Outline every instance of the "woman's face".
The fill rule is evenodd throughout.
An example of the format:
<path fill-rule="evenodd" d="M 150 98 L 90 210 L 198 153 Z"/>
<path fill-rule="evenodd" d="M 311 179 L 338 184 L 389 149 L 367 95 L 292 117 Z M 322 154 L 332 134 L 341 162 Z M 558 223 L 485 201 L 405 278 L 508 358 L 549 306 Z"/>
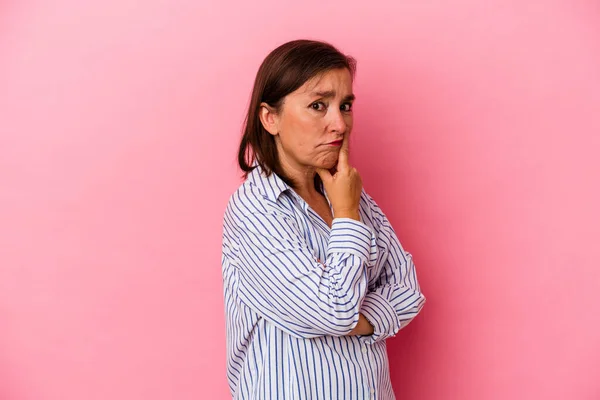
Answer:
<path fill-rule="evenodd" d="M 346 69 L 335 69 L 326 72 L 308 81 L 298 89 L 285 97 L 279 113 L 275 113 L 264 106 L 261 112 L 261 119 L 267 131 L 274 135 L 282 165 L 298 170 L 312 170 L 316 167 L 330 169 L 336 165 L 340 148 L 344 135 L 349 135 L 353 124 L 352 105 L 354 98 L 352 91 L 352 78 L 350 72 Z"/>

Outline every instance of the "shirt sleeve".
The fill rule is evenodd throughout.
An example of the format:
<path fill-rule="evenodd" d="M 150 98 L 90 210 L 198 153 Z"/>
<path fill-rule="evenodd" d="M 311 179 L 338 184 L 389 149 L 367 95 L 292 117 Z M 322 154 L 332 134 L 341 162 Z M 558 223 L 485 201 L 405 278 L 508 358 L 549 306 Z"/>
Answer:
<path fill-rule="evenodd" d="M 360 306 L 367 290 L 366 264 L 378 251 L 375 235 L 371 229 L 361 222 L 347 218 L 334 218 L 328 241 L 326 266 L 315 257 L 305 241 L 294 219 L 279 213 L 257 213 L 243 215 L 238 220 L 234 234 L 237 242 L 238 294 L 240 301 L 252 310 L 284 331 L 297 337 L 308 338 L 327 335 L 340 336 L 348 334 L 357 324 Z"/>
<path fill-rule="evenodd" d="M 425 296 L 421 292 L 412 255 L 404 250 L 393 228 L 386 217 L 377 206 L 374 207 L 381 220 L 381 236 L 389 238 L 387 242 L 387 251 L 381 256 L 385 258 L 384 266 L 375 284 L 365 296 L 360 311 L 374 327 L 374 335 L 361 336 L 362 340 L 371 343 L 383 340 L 396 335 L 398 331 L 406 326 L 419 314 L 426 300 Z"/>

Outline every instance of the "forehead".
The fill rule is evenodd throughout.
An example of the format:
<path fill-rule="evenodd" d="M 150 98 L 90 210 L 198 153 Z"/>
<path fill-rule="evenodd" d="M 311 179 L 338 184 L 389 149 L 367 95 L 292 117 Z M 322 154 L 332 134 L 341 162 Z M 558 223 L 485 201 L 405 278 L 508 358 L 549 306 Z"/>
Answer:
<path fill-rule="evenodd" d="M 352 77 L 350 73 L 347 69 L 335 69 L 333 70 L 329 70 L 310 79 L 293 93 L 295 94 L 305 96 L 310 96 L 317 93 L 334 92 L 337 97 L 343 97 L 352 94 Z"/>

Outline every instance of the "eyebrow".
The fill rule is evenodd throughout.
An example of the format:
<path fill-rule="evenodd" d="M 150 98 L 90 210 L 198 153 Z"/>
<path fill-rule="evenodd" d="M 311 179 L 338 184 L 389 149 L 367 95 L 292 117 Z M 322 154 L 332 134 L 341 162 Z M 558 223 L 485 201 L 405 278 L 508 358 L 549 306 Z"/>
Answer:
<path fill-rule="evenodd" d="M 330 98 L 335 97 L 336 93 L 335 91 L 321 91 L 319 92 L 315 92 L 311 93 L 311 96 L 325 98 Z M 344 101 L 353 101 L 355 100 L 355 96 L 354 94 L 350 94 L 346 96 L 345 96 L 343 100 Z"/>

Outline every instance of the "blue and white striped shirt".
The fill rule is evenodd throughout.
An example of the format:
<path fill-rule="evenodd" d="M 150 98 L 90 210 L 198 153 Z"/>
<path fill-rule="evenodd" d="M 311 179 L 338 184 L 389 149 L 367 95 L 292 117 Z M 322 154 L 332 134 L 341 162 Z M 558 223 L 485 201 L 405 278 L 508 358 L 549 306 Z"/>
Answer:
<path fill-rule="evenodd" d="M 394 335 L 417 315 L 425 302 L 425 297 L 421 294 L 411 254 L 404 250 L 387 218 L 371 197 L 363 190 L 360 203 L 360 222 L 349 218 L 334 218 L 331 228 L 276 173 L 267 178 L 258 166 L 230 198 L 223 220 L 222 264 L 227 336 L 227 376 L 233 399 L 285 399 L 338 400 L 371 399 L 386 400 L 395 398 L 390 380 L 385 339 Z M 347 336 L 357 323 L 360 312 L 374 325 L 374 334 L 369 336 Z"/>

